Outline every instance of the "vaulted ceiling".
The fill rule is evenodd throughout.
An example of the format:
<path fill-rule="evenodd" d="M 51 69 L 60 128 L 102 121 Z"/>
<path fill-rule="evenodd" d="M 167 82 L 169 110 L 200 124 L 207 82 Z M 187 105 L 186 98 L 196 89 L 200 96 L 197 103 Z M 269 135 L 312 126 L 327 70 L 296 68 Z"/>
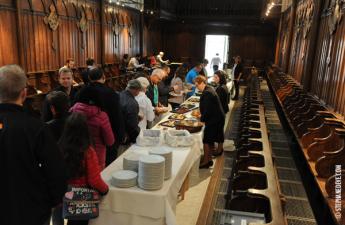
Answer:
<path fill-rule="evenodd" d="M 211 23 L 243 24 L 257 24 L 262 23 L 265 18 L 264 15 L 268 0 L 145 0 L 145 5 L 148 7 L 154 8 L 160 12 L 160 18 L 165 19 L 176 20 L 190 22 L 203 22 L 207 21 Z"/>

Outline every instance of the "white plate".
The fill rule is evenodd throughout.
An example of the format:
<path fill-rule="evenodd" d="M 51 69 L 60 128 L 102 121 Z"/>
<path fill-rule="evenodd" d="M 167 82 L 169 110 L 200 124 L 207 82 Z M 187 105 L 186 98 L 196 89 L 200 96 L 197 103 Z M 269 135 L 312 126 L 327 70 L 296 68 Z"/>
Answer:
<path fill-rule="evenodd" d="M 165 158 L 161 156 L 155 155 L 144 155 L 139 158 L 139 162 L 145 164 L 154 164 L 149 166 L 152 166 L 156 164 L 163 164 L 165 162 Z"/>
<path fill-rule="evenodd" d="M 114 172 L 112 175 L 112 176 L 114 179 L 123 180 L 129 180 L 136 179 L 137 177 L 137 173 L 133 171 L 127 170 L 121 170 Z"/>

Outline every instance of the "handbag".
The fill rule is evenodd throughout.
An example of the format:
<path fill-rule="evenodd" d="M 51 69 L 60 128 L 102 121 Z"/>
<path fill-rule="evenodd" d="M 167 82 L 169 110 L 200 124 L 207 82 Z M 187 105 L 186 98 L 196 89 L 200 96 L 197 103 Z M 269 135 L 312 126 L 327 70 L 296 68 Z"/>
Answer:
<path fill-rule="evenodd" d="M 70 220 L 87 220 L 95 218 L 99 216 L 99 207 L 100 197 L 99 192 L 95 190 L 88 187 L 82 186 L 69 186 L 68 189 L 63 198 L 63 218 Z"/>

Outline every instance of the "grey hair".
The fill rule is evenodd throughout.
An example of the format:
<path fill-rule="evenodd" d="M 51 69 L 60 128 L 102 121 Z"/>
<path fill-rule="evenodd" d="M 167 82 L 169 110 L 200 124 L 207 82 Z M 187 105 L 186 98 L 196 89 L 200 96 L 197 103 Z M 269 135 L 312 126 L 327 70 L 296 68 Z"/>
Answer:
<path fill-rule="evenodd" d="M 22 90 L 26 87 L 27 83 L 27 79 L 26 75 L 24 71 L 20 66 L 16 65 L 5 65 L 7 66 L 0 67 L 0 102 L 4 103 L 7 102 L 11 102 L 16 101 L 19 97 Z"/>
<path fill-rule="evenodd" d="M 164 78 L 164 77 L 166 73 L 163 69 L 157 68 L 158 69 L 154 69 L 151 75 L 151 76 L 156 75 L 160 77 L 161 79 Z"/>

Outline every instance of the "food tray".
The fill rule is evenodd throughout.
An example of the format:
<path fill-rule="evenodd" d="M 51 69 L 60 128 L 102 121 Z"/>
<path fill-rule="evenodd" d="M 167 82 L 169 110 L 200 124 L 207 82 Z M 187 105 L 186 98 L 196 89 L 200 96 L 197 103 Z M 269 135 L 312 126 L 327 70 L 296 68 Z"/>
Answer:
<path fill-rule="evenodd" d="M 182 105 L 181 103 L 181 108 L 186 108 L 190 110 L 195 108 L 198 106 L 196 104 L 190 103 L 183 103 Z"/>
<path fill-rule="evenodd" d="M 175 127 L 175 120 L 169 120 L 159 123 L 160 126 L 163 126 L 173 128 Z"/>
<path fill-rule="evenodd" d="M 192 110 L 184 107 L 180 107 L 180 108 L 175 109 L 171 111 L 172 113 L 183 114 L 188 112 Z"/>
<path fill-rule="evenodd" d="M 182 114 L 178 114 L 176 113 L 171 115 L 170 115 L 168 119 L 178 120 L 182 120 L 186 118 L 186 116 Z"/>
<path fill-rule="evenodd" d="M 196 121 L 191 121 L 191 122 L 187 120 L 183 120 L 181 121 L 177 121 L 175 122 L 175 126 L 177 130 L 186 130 L 190 132 L 191 133 L 195 133 L 201 131 L 203 126 L 203 123 Z"/>
<path fill-rule="evenodd" d="M 188 102 L 199 103 L 200 102 L 200 98 L 192 97 L 187 100 Z"/>

